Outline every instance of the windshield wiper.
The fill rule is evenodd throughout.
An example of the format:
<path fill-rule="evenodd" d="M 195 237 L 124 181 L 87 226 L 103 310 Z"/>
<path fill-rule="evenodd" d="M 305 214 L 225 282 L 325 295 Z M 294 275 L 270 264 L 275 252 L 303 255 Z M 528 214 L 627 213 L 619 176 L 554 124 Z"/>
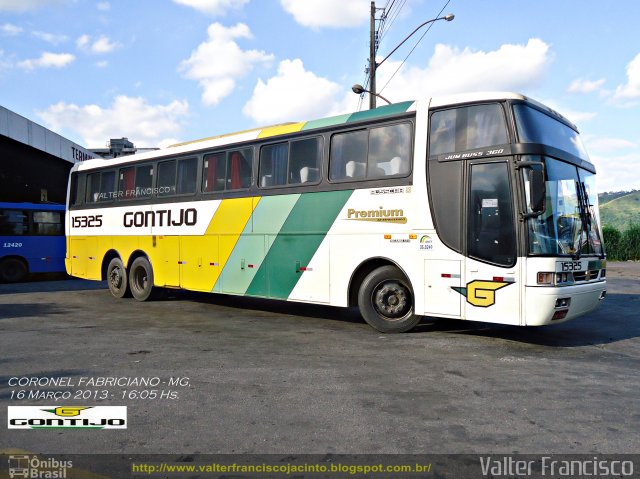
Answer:
<path fill-rule="evenodd" d="M 591 215 L 589 207 L 589 200 L 587 190 L 584 182 L 576 181 L 576 185 L 578 200 L 580 217 L 584 232 L 586 233 L 587 244 L 591 247 L 592 243 L 590 232 L 592 223 L 591 219 Z M 581 254 L 582 245 L 578 243 L 578 247 L 574 259 L 579 259 Z M 582 230 L 580 235 L 582 235 Z"/>

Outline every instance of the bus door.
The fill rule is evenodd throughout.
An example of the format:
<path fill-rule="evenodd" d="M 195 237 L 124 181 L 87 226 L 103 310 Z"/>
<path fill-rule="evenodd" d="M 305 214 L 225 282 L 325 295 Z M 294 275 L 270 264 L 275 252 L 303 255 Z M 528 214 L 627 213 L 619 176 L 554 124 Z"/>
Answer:
<path fill-rule="evenodd" d="M 513 196 L 509 173 L 509 164 L 505 161 L 482 162 L 469 162 L 467 168 L 467 192 L 466 224 L 467 252 L 465 263 L 465 278 L 460 293 L 465 296 L 465 318 L 473 321 L 496 322 L 516 325 L 520 324 L 520 311 L 519 300 L 520 296 L 521 264 L 517 257 L 516 220 Z"/>

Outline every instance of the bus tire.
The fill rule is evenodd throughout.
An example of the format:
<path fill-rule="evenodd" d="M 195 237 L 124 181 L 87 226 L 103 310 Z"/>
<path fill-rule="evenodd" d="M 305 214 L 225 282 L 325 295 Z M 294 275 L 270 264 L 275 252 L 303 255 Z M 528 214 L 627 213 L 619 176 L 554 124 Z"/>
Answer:
<path fill-rule="evenodd" d="M 25 262 L 18 258 L 8 258 L 0 262 L 0 280 L 8 283 L 19 282 L 25 279 L 28 273 L 28 268 Z"/>
<path fill-rule="evenodd" d="M 384 333 L 398 333 L 405 332 L 413 328 L 420 321 L 421 317 L 414 314 L 413 295 L 411 285 L 403 273 L 396 266 L 388 265 L 377 268 L 367 275 L 360 286 L 358 296 L 358 305 L 361 313 L 366 322 L 375 329 Z"/>
<path fill-rule="evenodd" d="M 130 297 L 131 295 L 126 269 L 122 261 L 118 256 L 110 261 L 107 270 L 107 281 L 110 292 L 114 297 L 119 298 Z"/>
<path fill-rule="evenodd" d="M 129 287 L 134 298 L 139 301 L 146 301 L 150 299 L 153 299 L 156 288 L 154 288 L 154 278 L 152 266 L 146 257 L 138 257 L 132 262 L 129 272 Z"/>

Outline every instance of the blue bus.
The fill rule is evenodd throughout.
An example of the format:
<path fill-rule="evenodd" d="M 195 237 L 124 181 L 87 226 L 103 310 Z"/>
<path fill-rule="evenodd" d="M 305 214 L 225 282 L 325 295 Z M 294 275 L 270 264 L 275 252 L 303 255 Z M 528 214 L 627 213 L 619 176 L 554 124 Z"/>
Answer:
<path fill-rule="evenodd" d="M 65 247 L 64 224 L 65 206 L 56 204 L 10 203 L 0 201 L 0 282 L 18 282 L 24 280 L 29 273 L 44 273 L 65 272 Z"/>

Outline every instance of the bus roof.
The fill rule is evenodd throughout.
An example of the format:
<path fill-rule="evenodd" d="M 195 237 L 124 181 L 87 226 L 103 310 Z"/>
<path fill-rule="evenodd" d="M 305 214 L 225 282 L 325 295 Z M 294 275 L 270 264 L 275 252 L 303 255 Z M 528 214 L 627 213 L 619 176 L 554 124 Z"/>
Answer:
<path fill-rule="evenodd" d="M 158 150 L 112 159 L 97 158 L 88 160 L 74 165 L 73 170 L 84 170 L 130 163 L 145 160 L 192 153 L 221 146 L 246 142 L 262 138 L 274 137 L 291 133 L 386 117 L 414 111 L 418 108 L 418 101 L 405 101 L 368 110 L 303 122 L 286 123 L 265 127 L 261 127 L 180 143 Z M 561 115 L 547 107 L 521 94 L 512 92 L 474 92 L 434 97 L 428 100 L 429 108 L 441 107 L 472 102 L 511 100 L 520 100 L 529 102 L 557 117 L 570 125 L 573 125 Z"/>
<path fill-rule="evenodd" d="M 12 209 L 35 210 L 61 211 L 65 210 L 65 205 L 49 203 L 39 203 L 17 202 L 0 202 L 0 208 L 5 209 Z"/>

